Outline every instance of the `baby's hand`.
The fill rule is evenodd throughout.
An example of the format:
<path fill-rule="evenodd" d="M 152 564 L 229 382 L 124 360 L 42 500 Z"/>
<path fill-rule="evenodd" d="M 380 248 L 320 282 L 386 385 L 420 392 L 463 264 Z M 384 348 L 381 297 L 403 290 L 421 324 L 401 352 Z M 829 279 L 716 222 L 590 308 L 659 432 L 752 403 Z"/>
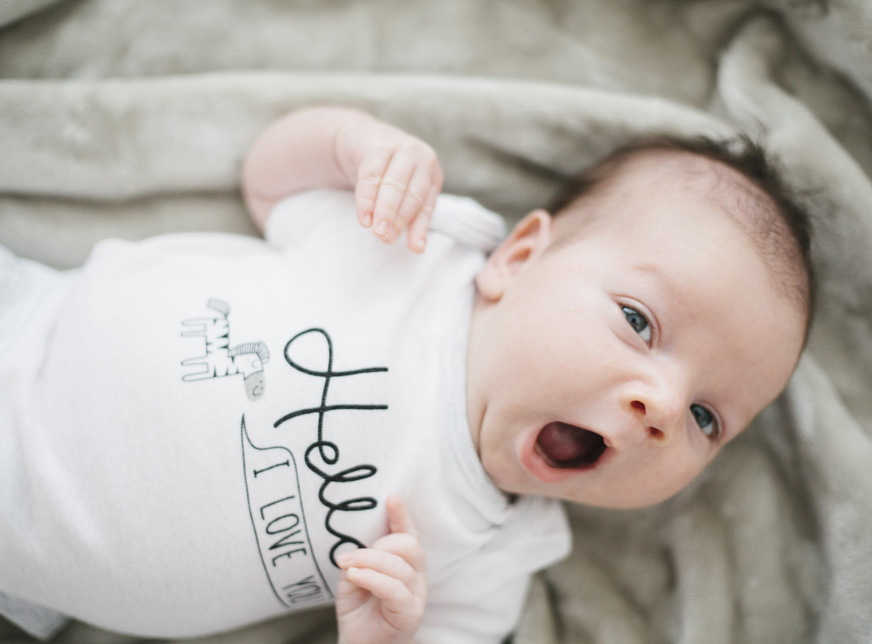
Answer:
<path fill-rule="evenodd" d="M 383 122 L 368 117 L 352 122 L 338 133 L 335 145 L 337 160 L 355 187 L 357 217 L 362 226 L 371 228 L 382 241 L 392 242 L 407 228 L 407 245 L 413 251 L 419 253 L 424 251 L 430 221 L 443 181 L 443 174 L 435 152 L 431 147 L 419 139 Z"/>
<path fill-rule="evenodd" d="M 349 551 L 339 555 L 337 563 L 343 570 L 338 589 L 336 605 L 340 644 L 396 644 L 412 642 L 422 617 L 426 602 L 426 584 L 425 557 L 414 526 L 402 502 L 392 494 L 387 500 L 386 504 L 391 532 L 374 543 L 371 548 Z"/>

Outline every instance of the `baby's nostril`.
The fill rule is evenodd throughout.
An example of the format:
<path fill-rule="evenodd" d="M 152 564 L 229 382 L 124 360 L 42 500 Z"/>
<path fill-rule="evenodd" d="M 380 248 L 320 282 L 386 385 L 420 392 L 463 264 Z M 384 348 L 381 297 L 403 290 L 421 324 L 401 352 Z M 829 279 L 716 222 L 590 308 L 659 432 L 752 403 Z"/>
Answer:
<path fill-rule="evenodd" d="M 648 426 L 648 430 L 651 437 L 656 440 L 661 440 L 664 436 L 664 432 L 653 426 Z"/>
<path fill-rule="evenodd" d="M 642 413 L 646 413 L 646 409 L 645 404 L 640 401 L 632 401 L 631 406 L 636 410 Z"/>

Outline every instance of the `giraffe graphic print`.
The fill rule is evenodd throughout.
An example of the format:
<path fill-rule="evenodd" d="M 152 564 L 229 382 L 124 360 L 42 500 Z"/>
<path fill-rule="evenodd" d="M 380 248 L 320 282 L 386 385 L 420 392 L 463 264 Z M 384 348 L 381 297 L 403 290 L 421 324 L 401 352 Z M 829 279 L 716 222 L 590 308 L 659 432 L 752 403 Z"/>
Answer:
<path fill-rule="evenodd" d="M 212 298 L 206 306 L 217 314 L 182 321 L 182 336 L 203 338 L 203 354 L 185 359 L 181 363 L 187 372 L 181 378 L 186 382 L 240 375 L 242 376 L 248 398 L 252 400 L 259 400 L 264 395 L 264 365 L 269 361 L 269 352 L 266 344 L 262 341 L 245 343 L 230 347 L 230 325 L 229 321 L 230 307 L 226 302 Z"/>

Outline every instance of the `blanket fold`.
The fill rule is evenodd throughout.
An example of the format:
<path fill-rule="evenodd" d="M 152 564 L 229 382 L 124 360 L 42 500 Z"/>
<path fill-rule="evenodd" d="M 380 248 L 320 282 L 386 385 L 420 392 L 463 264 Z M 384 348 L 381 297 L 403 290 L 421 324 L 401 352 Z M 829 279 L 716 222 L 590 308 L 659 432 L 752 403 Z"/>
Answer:
<path fill-rule="evenodd" d="M 267 123 L 292 108 L 327 103 L 360 107 L 427 140 L 437 150 L 445 170 L 447 191 L 474 197 L 512 222 L 545 202 L 561 182 L 614 148 L 640 135 L 659 133 L 726 138 L 744 132 L 761 142 L 814 220 L 813 258 L 820 285 L 815 321 L 806 353 L 786 391 L 688 489 L 658 507 L 631 511 L 570 508 L 576 548 L 568 561 L 536 577 L 515 640 L 516 644 L 696 642 L 872 642 L 872 204 L 872 8 L 861 0 L 580 1 L 520 0 L 482 4 L 463 0 L 375 0 L 335 3 L 312 0 L 212 0 L 206 5 L 178 0 L 0 0 L 0 245 L 62 269 L 81 265 L 95 242 L 107 237 L 138 239 L 166 232 L 212 230 L 256 235 L 239 198 L 239 167 L 249 145 Z M 215 643 L 336 641 L 330 613 L 319 610 L 199 641 Z M 136 642 L 77 622 L 55 637 L 56 642 Z M 27 641 L 22 633 L 0 622 L 0 643 Z"/>

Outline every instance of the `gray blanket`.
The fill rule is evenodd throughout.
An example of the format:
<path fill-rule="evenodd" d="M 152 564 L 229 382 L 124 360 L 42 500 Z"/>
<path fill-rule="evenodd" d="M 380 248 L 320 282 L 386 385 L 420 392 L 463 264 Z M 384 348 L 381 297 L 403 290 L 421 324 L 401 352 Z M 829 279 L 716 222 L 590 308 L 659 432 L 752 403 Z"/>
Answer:
<path fill-rule="evenodd" d="M 97 240 L 110 236 L 137 239 L 168 231 L 218 230 L 255 234 L 243 211 L 238 188 L 239 164 L 249 143 L 270 120 L 294 107 L 327 102 L 361 107 L 428 140 L 440 154 L 446 173 L 446 191 L 474 197 L 512 221 L 543 202 L 563 179 L 626 140 L 645 133 L 749 133 L 780 159 L 787 179 L 815 217 L 814 257 L 822 288 L 810 345 L 787 391 L 686 491 L 660 506 L 635 512 L 571 508 L 575 548 L 569 561 L 536 577 L 515 641 L 519 644 L 683 642 L 872 642 L 872 164 L 872 4 L 861 0 L 503 0 L 208 0 L 0 0 L 0 242 L 15 252 L 63 268 L 79 265 Z M 329 610 L 284 618 L 204 642 L 331 642 L 336 637 Z M 57 642 L 135 642 L 76 623 L 57 636 Z M 0 623 L 0 642 L 27 641 L 25 634 Z"/>

